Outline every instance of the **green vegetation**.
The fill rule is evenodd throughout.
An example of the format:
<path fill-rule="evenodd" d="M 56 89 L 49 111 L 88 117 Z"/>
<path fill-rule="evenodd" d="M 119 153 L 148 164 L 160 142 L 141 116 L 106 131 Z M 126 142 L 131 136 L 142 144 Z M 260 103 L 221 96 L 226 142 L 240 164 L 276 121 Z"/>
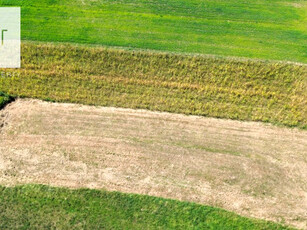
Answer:
<path fill-rule="evenodd" d="M 0 0 L 0 6 L 22 6 L 22 40 L 29 40 L 83 43 L 161 50 L 170 51 L 245 57 L 265 59 L 287 60 L 307 63 L 307 1 L 297 0 L 229 0 L 225 1 L 215 0 L 100 0 L 33 0 L 29 1 L 19 0 Z"/>
<path fill-rule="evenodd" d="M 5 105 L 9 103 L 13 100 L 13 97 L 10 96 L 2 92 L 0 92 L 0 109 L 4 108 Z"/>
<path fill-rule="evenodd" d="M 105 229 L 195 229 L 271 229 L 289 229 L 289 228 L 273 223 L 253 219 L 249 219 L 221 209 L 190 203 L 146 196 L 86 189 L 71 190 L 63 188 L 56 188 L 39 185 L 28 185 L 10 188 L 0 187 L 0 229 L 26 229 L 30 227 L 34 229 Z"/>
<path fill-rule="evenodd" d="M 90 48 L 67 45 L 39 45 L 31 43 L 27 43 L 22 46 L 22 69 L 10 70 L 12 77 L 0 79 L 0 90 L 9 94 L 50 100 L 54 101 L 79 103 L 93 105 L 139 108 L 154 110 L 244 120 L 261 121 L 303 128 L 307 128 L 307 66 L 281 63 L 206 57 L 207 56 L 192 56 L 145 52 L 136 52 L 114 49 Z"/>

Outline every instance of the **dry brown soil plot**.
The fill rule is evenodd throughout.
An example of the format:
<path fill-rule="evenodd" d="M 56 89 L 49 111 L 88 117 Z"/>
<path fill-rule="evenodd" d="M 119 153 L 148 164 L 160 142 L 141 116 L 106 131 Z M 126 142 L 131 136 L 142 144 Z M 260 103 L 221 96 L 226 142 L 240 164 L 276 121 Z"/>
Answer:
<path fill-rule="evenodd" d="M 0 148 L 0 184 L 9 186 L 27 183 L 41 183 L 55 186 L 101 188 L 126 192 L 146 194 L 196 202 L 224 208 L 244 215 L 284 222 L 306 229 L 307 195 L 307 131 L 283 128 L 253 122 L 243 122 L 136 110 L 85 106 L 81 105 L 48 103 L 36 100 L 18 100 L 0 111 Z"/>

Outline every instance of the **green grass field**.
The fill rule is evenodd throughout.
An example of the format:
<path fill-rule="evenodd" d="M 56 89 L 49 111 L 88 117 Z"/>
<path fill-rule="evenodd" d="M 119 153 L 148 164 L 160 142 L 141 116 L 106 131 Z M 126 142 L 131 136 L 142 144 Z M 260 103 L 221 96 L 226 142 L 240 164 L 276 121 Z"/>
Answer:
<path fill-rule="evenodd" d="M 136 52 L 114 49 L 93 48 L 65 45 L 39 45 L 31 43 L 25 43 L 22 48 L 22 68 L 11 73 L 12 77 L 0 79 L 0 90 L 14 95 L 44 99 L 62 102 L 70 102 L 83 104 L 146 109 L 232 119 L 269 122 L 277 124 L 307 128 L 307 90 L 307 66 L 280 63 L 195 56 L 174 55 L 149 52 Z"/>
<path fill-rule="evenodd" d="M 34 229 L 68 229 L 243 229 L 290 229 L 274 223 L 245 218 L 230 212 L 221 209 L 190 203 L 147 196 L 102 191 L 85 189 L 73 190 L 37 185 L 28 185 L 24 186 L 8 188 L 0 187 L 0 229 Z"/>
<path fill-rule="evenodd" d="M 279 0 L 250 0 L 246 1 L 240 0 L 229 0 L 225 1 L 213 0 L 129 0 L 125 1 L 119 0 L 34 0 L 30 1 L 18 0 L 0 0 L 0 6 L 22 6 L 22 40 L 29 40 L 82 43 L 115 46 L 182 52 L 244 57 L 264 59 L 283 60 L 307 63 L 307 1 Z"/>

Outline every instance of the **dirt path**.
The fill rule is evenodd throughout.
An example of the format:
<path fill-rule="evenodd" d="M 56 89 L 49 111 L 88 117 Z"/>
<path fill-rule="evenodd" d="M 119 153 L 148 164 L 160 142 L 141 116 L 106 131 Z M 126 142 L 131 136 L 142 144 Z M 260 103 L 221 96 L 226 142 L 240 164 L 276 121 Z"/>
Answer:
<path fill-rule="evenodd" d="M 27 183 L 42 183 L 56 186 L 100 188 L 125 192 L 146 194 L 196 202 L 221 207 L 245 215 L 288 223 L 306 229 L 307 199 L 307 132 L 293 129 L 281 128 L 259 123 L 235 121 L 135 110 L 84 106 L 80 105 L 48 103 L 35 100 L 18 100 L 0 111 L 0 123 L 4 124 L 0 131 L 0 184 L 11 185 Z"/>

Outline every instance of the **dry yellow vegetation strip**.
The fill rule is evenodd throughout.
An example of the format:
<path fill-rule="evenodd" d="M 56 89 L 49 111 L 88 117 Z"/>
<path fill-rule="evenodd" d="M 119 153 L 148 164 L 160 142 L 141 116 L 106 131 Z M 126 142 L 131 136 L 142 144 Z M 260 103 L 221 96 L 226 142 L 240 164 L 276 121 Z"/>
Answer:
<path fill-rule="evenodd" d="M 148 109 L 152 110 L 214 117 L 267 122 L 307 129 L 307 65 L 303 65 L 277 62 L 270 62 L 255 60 L 242 60 L 230 58 L 220 58 L 209 56 L 195 56 L 161 53 L 146 51 L 131 51 L 116 49 L 65 45 L 40 44 L 25 42 L 22 47 L 22 70 L 1 70 L 11 73 L 12 77 L 0 77 L 0 91 L 14 95 L 64 102 L 69 102 L 93 105 Z M 6 76 L 11 76 L 7 72 Z"/>
<path fill-rule="evenodd" d="M 11 185 L 29 183 L 38 183 L 75 188 L 82 187 L 97 188 L 152 195 L 196 202 L 224 208 L 243 215 L 280 221 L 302 228 L 306 228 L 307 158 L 307 132 L 302 130 L 282 128 L 260 123 L 235 121 L 128 109 L 97 107 L 72 104 L 60 104 L 44 102 L 36 100 L 23 100 L 19 99 L 1 111 L 0 122 L 4 124 L 0 134 L 0 184 Z"/>

